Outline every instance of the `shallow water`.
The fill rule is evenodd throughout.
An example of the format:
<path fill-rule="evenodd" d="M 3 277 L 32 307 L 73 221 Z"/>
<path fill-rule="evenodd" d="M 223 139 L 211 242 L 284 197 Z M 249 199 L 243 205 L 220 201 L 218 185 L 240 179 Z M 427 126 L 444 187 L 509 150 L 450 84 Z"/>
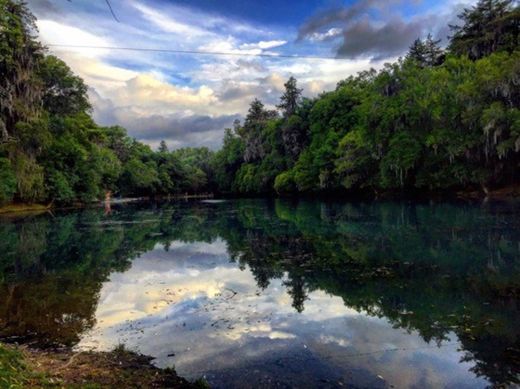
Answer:
<path fill-rule="evenodd" d="M 517 204 L 488 204 L 484 205 L 385 203 L 368 204 L 243 200 L 218 202 L 196 201 L 156 204 L 126 204 L 107 209 L 96 209 L 0 221 L 0 318 L 0 338 L 44 347 L 64 344 L 80 349 L 109 350 L 120 344 L 156 358 L 155 363 L 160 367 L 174 366 L 180 375 L 193 379 L 204 376 L 213 387 L 484 387 L 495 384 L 518 384 L 520 377 L 520 316 L 518 302 L 520 290 L 520 209 Z"/>

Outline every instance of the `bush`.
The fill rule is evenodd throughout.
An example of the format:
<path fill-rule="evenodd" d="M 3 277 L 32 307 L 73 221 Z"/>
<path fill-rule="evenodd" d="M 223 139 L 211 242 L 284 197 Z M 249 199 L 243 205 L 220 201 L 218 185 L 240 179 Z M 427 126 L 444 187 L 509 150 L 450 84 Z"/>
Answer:
<path fill-rule="evenodd" d="M 5 158 L 0 158 L 0 205 L 1 205 L 11 202 L 16 191 L 16 178 L 11 166 L 11 164 L 9 160 Z"/>
<path fill-rule="evenodd" d="M 278 175 L 275 180 L 274 188 L 278 194 L 290 194 L 296 192 L 296 185 L 294 181 L 294 177 L 292 171 L 287 171 Z"/>

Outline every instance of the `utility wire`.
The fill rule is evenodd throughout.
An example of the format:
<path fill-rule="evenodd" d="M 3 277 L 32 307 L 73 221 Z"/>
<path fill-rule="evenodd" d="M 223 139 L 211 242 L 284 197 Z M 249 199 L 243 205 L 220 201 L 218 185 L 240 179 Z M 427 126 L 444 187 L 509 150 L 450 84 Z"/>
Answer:
<path fill-rule="evenodd" d="M 120 22 L 115 13 L 113 9 L 109 0 L 105 0 L 106 3 L 111 13 L 111 14 L 115 21 L 119 23 Z M 66 0 L 70 2 L 72 1 L 70 0 Z"/>
<path fill-rule="evenodd" d="M 105 0 L 115 21 L 119 23 L 119 21 L 113 9 L 109 0 Z"/>
<path fill-rule="evenodd" d="M 251 53 L 237 52 L 225 52 L 211 51 L 189 50 L 165 49 L 153 48 L 131 47 L 102 46 L 92 45 L 81 45 L 59 44 L 47 44 L 48 47 L 67 48 L 94 49 L 120 50 L 129 51 L 154 52 L 182 54 L 207 55 L 224 56 L 256 57 L 279 58 L 306 59 L 329 60 L 340 60 L 344 58 L 321 56 L 294 55 L 286 54 Z"/>

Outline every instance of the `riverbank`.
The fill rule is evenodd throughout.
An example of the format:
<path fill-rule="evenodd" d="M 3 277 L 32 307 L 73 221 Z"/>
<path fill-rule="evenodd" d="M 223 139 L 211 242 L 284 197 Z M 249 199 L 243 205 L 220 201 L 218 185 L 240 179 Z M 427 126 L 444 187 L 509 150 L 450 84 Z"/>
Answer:
<path fill-rule="evenodd" d="M 520 184 L 516 185 L 509 185 L 509 186 L 484 192 L 483 190 L 476 191 L 461 191 L 457 193 L 458 197 L 465 199 L 475 199 L 508 200 L 516 199 L 520 198 Z"/>
<path fill-rule="evenodd" d="M 35 213 L 42 213 L 52 209 L 52 205 L 32 204 L 8 204 L 0 207 L 0 214 L 4 214 Z"/>
<path fill-rule="evenodd" d="M 358 200 L 376 200 L 387 199 L 398 200 L 414 198 L 423 199 L 456 199 L 472 201 L 480 201 L 493 200 L 504 201 L 520 199 L 520 184 L 486 191 L 469 189 L 451 192 L 445 192 L 441 193 L 437 192 L 414 194 L 381 193 L 376 195 L 371 194 L 370 196 L 359 194 L 353 195 L 352 198 Z M 34 214 L 43 213 L 52 210 L 78 209 L 93 206 L 107 206 L 126 203 L 153 200 L 149 197 L 137 197 L 135 198 L 115 198 L 108 201 L 93 202 L 89 204 L 79 203 L 69 206 L 58 206 L 51 204 L 47 205 L 39 204 L 10 204 L 0 207 L 0 215 Z M 211 199 L 216 197 L 213 193 L 205 194 L 161 196 L 152 198 L 158 200 L 178 200 Z M 334 193 L 321 193 L 323 194 L 303 195 L 296 197 L 305 198 L 310 197 L 314 199 L 340 198 L 345 199 L 344 194 Z M 239 196 L 228 194 L 221 197 L 226 198 L 245 198 L 243 196 Z M 272 194 L 266 194 L 263 196 L 256 195 L 247 197 L 279 197 Z"/>
<path fill-rule="evenodd" d="M 133 197 L 131 198 L 114 198 L 107 201 L 97 201 L 90 203 L 76 203 L 67 206 L 51 204 L 46 205 L 42 204 L 36 204 L 14 203 L 0 206 L 0 215 L 21 214 L 27 213 L 28 214 L 34 214 L 43 213 L 52 210 L 58 210 L 77 209 L 95 206 L 105 206 L 135 202 L 152 200 L 152 197 Z M 214 194 L 210 193 L 208 194 L 189 194 L 154 197 L 154 199 L 161 200 L 178 200 L 205 199 L 214 198 Z"/>
<path fill-rule="evenodd" d="M 34 388 L 73 387 L 106 388 L 116 387 L 133 388 L 208 388 L 207 384 L 201 380 L 192 383 L 178 376 L 173 369 L 159 369 L 151 364 L 152 358 L 137 354 L 120 347 L 111 352 L 85 352 L 75 353 L 69 350 L 42 350 L 32 349 L 25 346 L 16 346 L 0 344 L 0 388 L 23 388 L 30 387 Z"/>

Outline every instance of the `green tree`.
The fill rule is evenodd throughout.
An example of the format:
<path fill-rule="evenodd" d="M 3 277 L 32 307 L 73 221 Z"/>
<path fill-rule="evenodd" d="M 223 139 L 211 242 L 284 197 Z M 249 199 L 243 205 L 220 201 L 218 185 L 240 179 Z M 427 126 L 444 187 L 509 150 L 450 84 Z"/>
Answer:
<path fill-rule="evenodd" d="M 6 158 L 0 158 L 0 205 L 8 203 L 12 200 L 16 191 L 16 186 L 17 184 L 16 177 L 11 166 L 10 160 Z"/>
<path fill-rule="evenodd" d="M 302 89 L 297 87 L 297 80 L 291 76 L 288 81 L 284 84 L 285 90 L 280 99 L 280 102 L 277 108 L 281 109 L 285 118 L 289 118 L 291 116 L 295 114 L 298 108 L 301 98 Z"/>
<path fill-rule="evenodd" d="M 163 140 L 161 140 L 158 150 L 159 153 L 168 153 L 169 151 L 168 147 L 165 141 Z"/>
<path fill-rule="evenodd" d="M 407 58 L 414 60 L 419 66 L 424 67 L 429 66 L 429 67 L 438 65 L 441 63 L 443 55 L 443 51 L 438 44 L 442 41 L 440 40 L 434 40 L 431 34 L 428 34 L 426 40 L 416 39 L 408 51 Z"/>
<path fill-rule="evenodd" d="M 41 110 L 42 85 L 37 76 L 35 71 L 38 67 L 43 57 L 43 47 L 36 40 L 37 31 L 34 17 L 23 2 L 8 0 L 0 0 L 0 50 L 0 141 L 4 142 L 17 137 L 16 128 L 17 123 L 29 120 L 38 115 Z"/>
<path fill-rule="evenodd" d="M 256 161 L 262 159 L 266 154 L 266 149 L 265 140 L 263 136 L 263 130 L 264 130 L 268 120 L 276 118 L 277 114 L 275 111 L 266 110 L 263 103 L 259 99 L 254 99 L 251 103 L 248 113 L 245 119 L 243 127 L 240 128 L 238 132 L 243 139 L 245 144 L 244 157 L 244 161 L 249 162 Z"/>
<path fill-rule="evenodd" d="M 87 87 L 81 78 L 73 74 L 70 68 L 62 61 L 53 55 L 48 55 L 43 58 L 39 65 L 38 74 L 43 82 L 43 108 L 52 115 L 72 115 L 87 111 L 91 108 L 87 95 Z"/>
<path fill-rule="evenodd" d="M 473 59 L 478 59 L 486 56 L 494 52 L 501 51 L 511 52 L 519 48 L 520 24 L 520 7 L 515 0 L 479 0 L 476 5 L 470 8 L 465 8 L 459 17 L 463 25 L 458 25 L 450 26 L 453 33 L 449 47 L 450 52 L 457 55 L 466 55 Z"/>
<path fill-rule="evenodd" d="M 135 158 L 127 162 L 123 167 L 123 171 L 120 180 L 120 186 L 123 192 L 124 193 L 130 195 L 154 195 L 157 186 L 160 185 L 159 175 L 157 171 L 157 166 L 153 161 L 145 162 Z"/>
<path fill-rule="evenodd" d="M 244 152 L 245 146 L 241 137 L 236 134 L 239 129 L 239 123 L 236 123 L 234 130 L 230 129 L 226 129 L 225 131 L 222 148 L 216 152 L 211 162 L 212 170 L 214 173 L 216 184 L 218 191 L 226 193 L 232 191 L 232 186 L 236 173 L 240 167 L 244 159 Z"/>

